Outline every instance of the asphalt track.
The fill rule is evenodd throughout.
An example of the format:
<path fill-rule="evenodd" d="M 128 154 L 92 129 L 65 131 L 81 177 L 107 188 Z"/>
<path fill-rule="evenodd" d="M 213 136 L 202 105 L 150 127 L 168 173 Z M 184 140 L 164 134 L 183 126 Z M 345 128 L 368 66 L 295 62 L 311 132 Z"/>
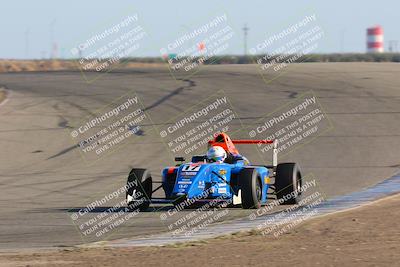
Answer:
<path fill-rule="evenodd" d="M 303 173 L 312 174 L 317 180 L 321 191 L 328 197 L 349 193 L 367 187 L 387 178 L 397 171 L 400 165 L 400 90 L 400 66 L 393 63 L 312 63 L 306 64 L 291 64 L 285 74 L 273 80 L 263 79 L 253 65 L 203 66 L 200 72 L 187 79 L 174 80 L 166 68 L 155 68 L 112 71 L 101 76 L 92 83 L 87 83 L 79 72 L 23 73 L 0 74 L 0 85 L 11 90 L 9 101 L 0 107 L 0 249 L 10 249 L 73 245 L 91 241 L 83 237 L 71 219 L 71 214 L 92 201 L 113 191 L 125 184 L 127 174 L 132 166 L 148 167 L 159 180 L 160 166 L 172 164 L 171 158 L 153 127 L 158 126 L 219 90 L 224 90 L 244 126 L 252 126 L 257 119 L 312 89 L 332 122 L 333 128 L 316 139 L 285 157 L 284 161 L 297 161 L 302 167 Z M 70 136 L 72 125 L 130 91 L 137 93 L 154 125 L 144 125 L 144 135 L 135 137 L 135 143 L 128 143 L 116 152 L 89 165 L 84 162 Z M 141 213 L 102 238 L 111 239 L 155 233 L 167 230 L 168 223 L 159 219 L 162 211 Z M 231 208 L 224 220 L 230 220 L 248 215 L 249 211 Z M 178 216 L 184 216 L 188 211 L 184 211 Z M 94 77 L 98 73 L 86 74 Z M 94 213 L 104 211 L 98 208 Z M 240 124 L 238 119 L 232 123 Z"/>

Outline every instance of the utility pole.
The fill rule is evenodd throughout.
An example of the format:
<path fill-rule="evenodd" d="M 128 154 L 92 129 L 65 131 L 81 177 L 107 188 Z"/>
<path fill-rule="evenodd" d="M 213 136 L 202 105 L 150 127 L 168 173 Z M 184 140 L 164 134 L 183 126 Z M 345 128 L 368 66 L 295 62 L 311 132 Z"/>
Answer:
<path fill-rule="evenodd" d="M 342 54 L 344 51 L 344 47 L 345 33 L 345 29 L 343 29 L 341 30 L 340 39 L 340 50 Z"/>
<path fill-rule="evenodd" d="M 246 24 L 245 24 L 242 30 L 243 30 L 244 34 L 244 54 L 246 57 L 247 53 L 247 36 L 249 29 Z"/>
<path fill-rule="evenodd" d="M 398 41 L 396 40 L 390 40 L 389 43 L 389 52 L 395 53 L 393 52 L 398 52 Z"/>

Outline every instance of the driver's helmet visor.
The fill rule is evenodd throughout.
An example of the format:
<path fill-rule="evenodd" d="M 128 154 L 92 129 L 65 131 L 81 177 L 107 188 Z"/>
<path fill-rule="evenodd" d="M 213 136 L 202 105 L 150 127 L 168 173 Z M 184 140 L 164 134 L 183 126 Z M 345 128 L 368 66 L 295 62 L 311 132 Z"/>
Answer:
<path fill-rule="evenodd" d="M 226 157 L 226 153 L 224 149 L 220 147 L 212 147 L 208 150 L 207 155 L 207 157 L 210 162 L 222 162 L 224 161 Z"/>

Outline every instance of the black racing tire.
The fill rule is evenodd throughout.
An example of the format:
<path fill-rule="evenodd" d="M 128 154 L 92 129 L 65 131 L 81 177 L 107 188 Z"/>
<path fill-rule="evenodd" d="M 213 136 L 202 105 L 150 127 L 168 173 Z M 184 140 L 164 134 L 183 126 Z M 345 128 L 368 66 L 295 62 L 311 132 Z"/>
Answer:
<path fill-rule="evenodd" d="M 256 169 L 249 168 L 245 168 L 239 173 L 238 178 L 239 187 L 241 191 L 242 208 L 247 209 L 256 209 L 261 207 L 262 190 L 262 186 L 260 178 L 258 173 Z"/>
<path fill-rule="evenodd" d="M 282 163 L 277 165 L 275 183 L 275 189 L 276 195 L 278 200 L 283 199 L 282 204 L 297 204 L 299 200 L 301 193 L 302 180 L 301 171 L 299 165 L 295 163 Z"/>
<path fill-rule="evenodd" d="M 128 195 L 133 196 L 134 192 L 137 197 L 131 201 L 127 203 L 128 209 L 132 211 L 139 209 L 140 211 L 144 211 L 148 209 L 151 201 L 152 193 L 152 179 L 150 171 L 146 169 L 137 168 L 133 168 L 130 172 L 127 181 L 127 185 L 126 200 L 128 197 Z"/>

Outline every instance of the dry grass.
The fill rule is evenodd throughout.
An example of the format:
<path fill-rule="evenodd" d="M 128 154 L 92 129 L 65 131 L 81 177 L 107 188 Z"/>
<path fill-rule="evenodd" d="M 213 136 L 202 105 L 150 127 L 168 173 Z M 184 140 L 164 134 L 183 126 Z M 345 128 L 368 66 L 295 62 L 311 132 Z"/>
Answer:
<path fill-rule="evenodd" d="M 0 60 L 0 72 L 10 72 L 33 71 L 46 71 L 57 70 L 76 69 L 74 62 L 70 61 L 46 60 Z"/>
<path fill-rule="evenodd" d="M 79 64 L 72 60 L 0 60 L 0 73 L 9 72 L 20 72 L 49 71 L 72 70 L 79 70 Z M 121 68 L 148 67 L 154 67 L 165 66 L 165 63 L 146 63 L 128 62 L 119 64 L 114 67 Z"/>

